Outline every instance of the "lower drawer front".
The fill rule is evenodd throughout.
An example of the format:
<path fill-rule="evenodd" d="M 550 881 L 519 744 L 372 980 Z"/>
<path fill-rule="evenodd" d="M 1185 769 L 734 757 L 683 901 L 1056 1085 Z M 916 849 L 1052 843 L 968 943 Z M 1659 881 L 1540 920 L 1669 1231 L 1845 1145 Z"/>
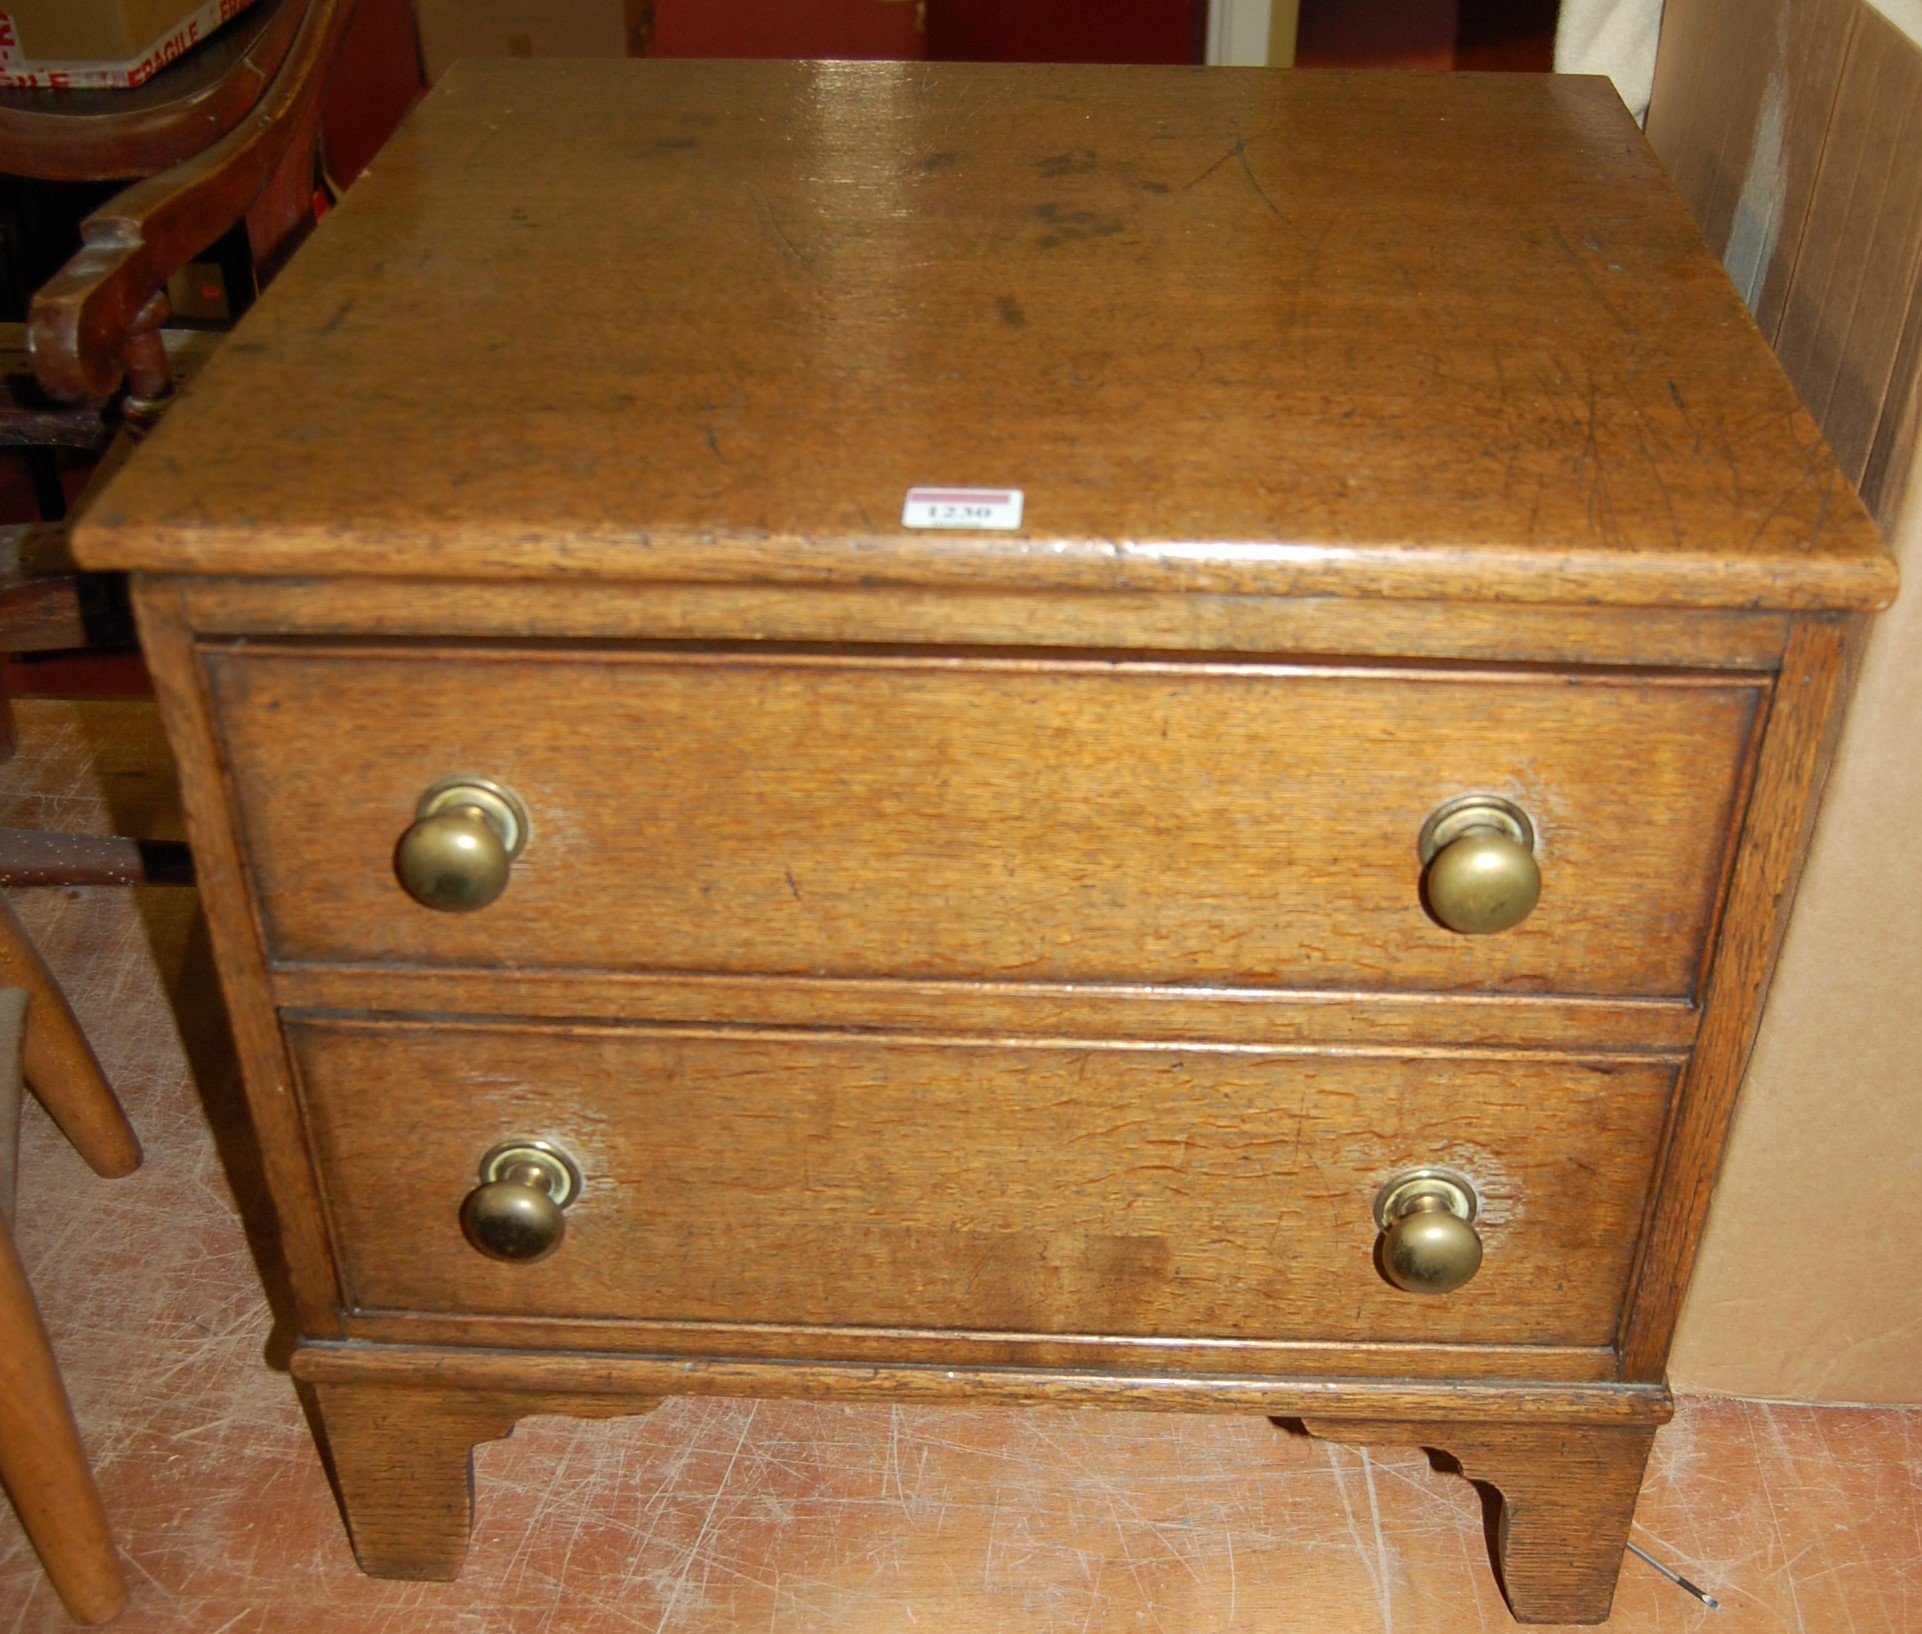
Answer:
<path fill-rule="evenodd" d="M 905 1327 L 1047 1334 L 1586 1345 L 1612 1342 L 1676 1064 L 1647 1058 L 1338 1055 L 651 1029 L 304 1018 L 288 1025 L 351 1308 L 460 1314 Z M 1482 1190 L 1484 1267 L 1464 1289 L 1438 1298 L 1397 1291 L 1376 1270 L 1372 1198 L 1396 1171 L 1428 1163 L 1457 1169 Z M 566 1147 L 586 1177 L 558 1252 L 534 1264 L 498 1264 L 466 1244 L 457 1217 L 486 1149 L 508 1136 L 544 1136 Z"/>

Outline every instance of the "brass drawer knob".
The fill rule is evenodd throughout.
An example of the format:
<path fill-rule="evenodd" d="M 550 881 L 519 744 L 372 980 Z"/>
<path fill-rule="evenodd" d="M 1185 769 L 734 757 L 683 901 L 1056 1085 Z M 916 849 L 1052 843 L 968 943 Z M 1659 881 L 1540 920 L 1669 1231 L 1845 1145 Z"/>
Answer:
<path fill-rule="evenodd" d="M 511 864 L 524 850 L 529 828 L 525 807 L 510 789 L 485 778 L 458 775 L 435 782 L 418 801 L 416 819 L 397 843 L 394 866 L 401 885 L 418 903 L 440 912 L 470 912 L 489 905 L 501 895 L 508 883 Z"/>
<path fill-rule="evenodd" d="M 529 1263 L 547 1257 L 560 1245 L 564 1232 L 564 1210 L 580 1192 L 580 1171 L 569 1156 L 549 1141 L 524 1138 L 501 1142 L 487 1153 L 479 1167 L 480 1184 L 466 1196 L 461 1209 L 462 1228 L 472 1246 L 488 1257 L 511 1263 Z"/>
<path fill-rule="evenodd" d="M 1375 1221 L 1382 1232 L 1381 1265 L 1388 1279 L 1404 1291 L 1426 1294 L 1446 1294 L 1468 1282 L 1480 1268 L 1484 1248 L 1473 1223 L 1479 1214 L 1479 1198 L 1472 1184 L 1460 1175 L 1442 1169 L 1418 1169 L 1394 1177 L 1379 1191 L 1374 1206 Z"/>
<path fill-rule="evenodd" d="M 1434 917 L 1446 927 L 1461 934 L 1485 934 L 1507 930 L 1525 919 L 1539 900 L 1542 876 L 1534 856 L 1534 827 L 1520 807 L 1496 795 L 1469 795 L 1450 800 L 1430 814 L 1419 836 L 1418 849 L 1425 873 L 1425 898 Z"/>

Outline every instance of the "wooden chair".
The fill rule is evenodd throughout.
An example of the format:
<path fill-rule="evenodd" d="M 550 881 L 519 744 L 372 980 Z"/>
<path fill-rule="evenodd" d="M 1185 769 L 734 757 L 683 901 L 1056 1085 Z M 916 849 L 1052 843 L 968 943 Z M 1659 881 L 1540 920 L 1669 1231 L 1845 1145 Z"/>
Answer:
<path fill-rule="evenodd" d="M 0 1321 L 0 1473 L 21 1522 L 70 1616 L 83 1623 L 106 1622 L 125 1605 L 126 1589 L 109 1528 L 46 1333 L 11 1237 L 22 1075 L 89 1166 L 104 1177 L 122 1177 L 139 1167 L 141 1148 L 64 996 L 8 904 L 0 898 Z"/>
<path fill-rule="evenodd" d="M 224 44 L 220 35 L 150 82 L 161 90 L 143 107 L 100 101 L 123 93 L 16 92 L 0 96 L 0 172 L 46 179 L 136 180 L 81 222 L 81 249 L 36 295 L 28 323 L 35 375 L 52 399 L 91 406 L 106 402 L 126 382 L 137 406 L 165 401 L 171 378 L 158 332 L 167 314 L 164 290 L 170 277 L 244 219 L 256 265 L 270 266 L 311 218 L 322 71 L 353 9 L 353 0 L 261 0 L 233 25 L 243 32 Z"/>
<path fill-rule="evenodd" d="M 353 11 L 354 0 L 260 0 L 228 28 L 133 92 L 0 91 L 0 173 L 48 182 L 132 182 L 79 223 L 80 248 L 36 291 L 25 331 L 32 376 L 0 398 L 0 447 L 81 449 L 110 465 L 163 409 L 175 390 L 177 337 L 166 334 L 168 280 L 243 223 L 248 277 L 270 274 L 312 223 L 318 152 L 319 92 L 324 68 Z M 75 572 L 58 527 L 0 529 L 0 653 L 132 646 L 135 632 L 116 583 Z M 0 843 L 0 883 L 172 882 L 182 877 L 184 857 L 177 848 L 139 849 L 127 841 L 61 843 L 21 856 L 19 846 Z M 42 474 L 40 486 L 57 515 L 61 500 Z M 0 756 L 11 742 L 0 699 Z"/>

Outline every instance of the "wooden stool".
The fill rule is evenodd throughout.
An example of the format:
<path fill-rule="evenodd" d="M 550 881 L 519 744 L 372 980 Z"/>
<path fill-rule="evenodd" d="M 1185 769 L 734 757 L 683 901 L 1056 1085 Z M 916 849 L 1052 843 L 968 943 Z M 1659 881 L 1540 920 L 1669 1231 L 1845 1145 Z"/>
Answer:
<path fill-rule="evenodd" d="M 19 1517 L 67 1611 L 79 1622 L 106 1623 L 124 1609 L 126 1589 L 108 1526 L 46 1333 L 11 1236 L 22 1076 L 88 1164 L 104 1177 L 123 1177 L 139 1165 L 141 1149 L 67 1002 L 7 903 L 0 905 L 0 1014 L 0 1473 Z"/>

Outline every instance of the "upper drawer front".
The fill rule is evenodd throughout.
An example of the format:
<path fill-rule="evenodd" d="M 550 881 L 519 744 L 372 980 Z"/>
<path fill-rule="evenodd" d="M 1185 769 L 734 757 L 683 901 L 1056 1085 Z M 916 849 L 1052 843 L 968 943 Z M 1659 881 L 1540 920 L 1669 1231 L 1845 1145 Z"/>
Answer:
<path fill-rule="evenodd" d="M 1747 679 L 1213 664 L 666 651 L 321 650 L 212 647 L 205 658 L 273 957 L 306 960 L 1053 981 L 1126 981 L 1447 991 L 1483 987 L 1614 996 L 1687 996 L 1692 989 L 1762 683 Z M 1473 938 L 1444 931 L 1423 911 L 1417 838 L 1427 813 L 1453 795 L 1487 791 L 1513 798 L 1535 818 L 1544 887 L 1537 911 L 1513 931 Z M 455 772 L 507 783 L 529 807 L 532 836 L 503 897 L 481 912 L 445 915 L 417 906 L 395 883 L 392 851 L 426 785 Z"/>
<path fill-rule="evenodd" d="M 919 1327 L 1066 1334 L 1600 1346 L 1612 1343 L 1674 1078 L 1673 1060 L 1566 1056 L 1296 1054 L 1202 1047 L 1096 1047 L 731 1031 L 310 1018 L 289 1023 L 304 1106 L 351 1307 L 453 1314 Z M 1440 1163 L 1480 1188 L 1485 1262 L 1467 1286 L 1440 1298 L 1398 1291 L 1375 1268 L 1374 1195 L 1397 1172 Z M 504 1138 L 555 1140 L 585 1176 L 558 1251 L 534 1264 L 497 1264 L 469 1247 L 458 1220 L 483 1154 Z"/>

